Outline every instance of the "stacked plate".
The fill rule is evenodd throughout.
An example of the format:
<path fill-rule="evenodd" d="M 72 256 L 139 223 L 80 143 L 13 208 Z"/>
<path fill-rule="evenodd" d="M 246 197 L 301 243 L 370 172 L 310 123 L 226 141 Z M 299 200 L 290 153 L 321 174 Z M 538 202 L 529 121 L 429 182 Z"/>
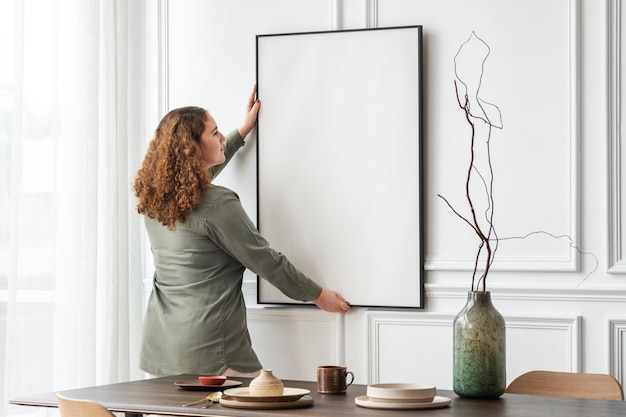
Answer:
<path fill-rule="evenodd" d="M 285 387 L 282 395 L 278 396 L 257 396 L 250 394 L 249 387 L 242 387 L 240 388 L 234 388 L 225 390 L 223 395 L 220 400 L 221 404 L 227 407 L 240 408 L 263 409 L 273 409 L 296 408 L 306 407 L 312 405 L 315 399 L 308 395 L 311 391 L 304 389 Z"/>
<path fill-rule="evenodd" d="M 387 384 L 376 384 L 368 385 L 367 390 L 367 395 L 357 397 L 354 402 L 359 406 L 368 408 L 385 409 L 425 409 L 447 407 L 450 403 L 452 399 L 436 395 L 436 387 L 432 385 L 422 384 L 396 383 L 389 383 Z"/>

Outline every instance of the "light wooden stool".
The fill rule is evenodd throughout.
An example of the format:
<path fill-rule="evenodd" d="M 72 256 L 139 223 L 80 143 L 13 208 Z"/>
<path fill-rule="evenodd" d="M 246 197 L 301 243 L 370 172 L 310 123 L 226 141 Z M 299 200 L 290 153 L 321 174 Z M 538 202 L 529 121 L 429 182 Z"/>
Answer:
<path fill-rule="evenodd" d="M 505 392 L 507 393 L 580 398 L 604 399 L 608 400 L 624 400 L 623 390 L 619 382 L 613 377 L 607 374 L 577 373 L 566 372 L 546 371 L 537 370 L 528 372 L 518 377 L 510 383 Z"/>
<path fill-rule="evenodd" d="M 62 417 L 116 417 L 111 412 L 99 403 L 87 400 L 71 399 L 58 394 L 56 394 L 59 409 Z"/>

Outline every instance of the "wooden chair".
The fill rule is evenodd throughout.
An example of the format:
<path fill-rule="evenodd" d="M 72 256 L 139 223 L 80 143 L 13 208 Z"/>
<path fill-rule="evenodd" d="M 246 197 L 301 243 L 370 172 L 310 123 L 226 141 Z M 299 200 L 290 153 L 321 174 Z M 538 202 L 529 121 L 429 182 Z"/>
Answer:
<path fill-rule="evenodd" d="M 110 411 L 100 404 L 96 402 L 86 400 L 72 399 L 63 396 L 57 393 L 56 395 L 61 417 L 116 417 Z"/>
<path fill-rule="evenodd" d="M 624 400 L 624 396 L 622 388 L 619 382 L 611 376 L 606 374 L 576 373 L 566 372 L 544 371 L 537 370 L 526 373 L 518 377 L 510 383 L 505 392 L 508 393 L 579 398 L 585 398 L 615 400 Z"/>

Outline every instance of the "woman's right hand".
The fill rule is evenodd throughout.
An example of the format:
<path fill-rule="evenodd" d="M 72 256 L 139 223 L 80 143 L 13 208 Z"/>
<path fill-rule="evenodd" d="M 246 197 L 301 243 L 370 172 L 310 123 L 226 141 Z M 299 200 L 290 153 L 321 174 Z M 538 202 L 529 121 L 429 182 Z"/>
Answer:
<path fill-rule="evenodd" d="M 351 308 L 349 303 L 338 293 L 334 291 L 323 288 L 320 294 L 313 302 L 321 309 L 330 312 L 348 312 Z"/>
<path fill-rule="evenodd" d="M 256 99 L 256 84 L 253 88 L 246 107 L 246 114 L 243 121 L 238 129 L 239 132 L 242 139 L 245 139 L 246 137 L 254 127 L 256 123 L 258 112 L 261 104 L 260 100 Z"/>

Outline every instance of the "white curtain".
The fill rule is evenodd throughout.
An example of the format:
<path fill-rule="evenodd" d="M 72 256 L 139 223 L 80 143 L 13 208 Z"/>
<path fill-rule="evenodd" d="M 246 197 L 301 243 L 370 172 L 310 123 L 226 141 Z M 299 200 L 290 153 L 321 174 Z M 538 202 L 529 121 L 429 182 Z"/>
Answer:
<path fill-rule="evenodd" d="M 145 22 L 144 0 L 0 0 L 0 415 L 22 415 L 24 407 L 7 405 L 10 399 L 23 395 L 123 381 L 144 377 L 138 366 L 138 350 L 142 319 L 143 237 L 131 184 L 145 148 L 144 114 Z"/>

